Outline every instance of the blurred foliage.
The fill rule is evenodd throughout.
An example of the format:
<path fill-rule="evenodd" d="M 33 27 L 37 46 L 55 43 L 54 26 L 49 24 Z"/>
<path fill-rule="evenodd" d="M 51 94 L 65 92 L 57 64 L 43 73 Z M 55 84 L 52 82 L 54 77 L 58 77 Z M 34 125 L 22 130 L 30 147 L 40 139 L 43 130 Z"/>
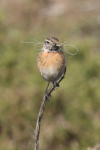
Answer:
<path fill-rule="evenodd" d="M 67 54 L 67 71 L 65 79 L 60 84 L 60 88 L 58 88 L 53 92 L 49 102 L 46 103 L 44 114 L 41 126 L 40 143 L 40 149 L 65 150 L 85 150 L 89 147 L 92 147 L 100 142 L 100 70 L 100 8 L 99 10 L 100 2 L 96 0 L 89 1 L 75 0 L 68 1 L 64 0 L 54 1 L 46 0 L 38 0 L 40 1 L 32 0 L 23 0 L 19 1 L 15 0 L 1 0 L 0 3 L 0 104 L 0 150 L 32 150 L 34 145 L 33 135 L 37 117 L 42 98 L 47 84 L 47 82 L 43 80 L 39 73 L 37 65 L 37 56 L 39 52 L 34 49 L 34 43 L 23 43 L 20 41 L 31 42 L 35 40 L 42 42 L 49 36 L 56 36 L 62 43 L 65 41 L 76 46 L 79 51 L 77 55 L 73 56 Z M 70 53 L 76 50 L 72 47 L 68 46 L 67 49 Z"/>

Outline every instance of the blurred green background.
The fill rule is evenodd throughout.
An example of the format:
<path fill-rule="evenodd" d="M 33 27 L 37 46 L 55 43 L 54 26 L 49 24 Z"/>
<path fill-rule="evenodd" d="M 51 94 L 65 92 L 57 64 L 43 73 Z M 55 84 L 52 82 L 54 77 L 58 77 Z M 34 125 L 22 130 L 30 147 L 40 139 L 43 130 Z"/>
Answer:
<path fill-rule="evenodd" d="M 67 58 L 67 71 L 65 79 L 60 84 L 60 88 L 58 88 L 53 92 L 49 102 L 46 103 L 43 119 L 41 124 L 40 145 L 40 150 L 85 150 L 89 147 L 92 147 L 100 142 L 100 48 L 100 0 L 57 0 L 17 0 L 0 0 L 0 150 L 32 150 L 34 146 L 34 142 L 33 135 L 40 105 L 47 83 L 40 75 L 37 65 L 37 56 L 40 51 L 35 51 L 33 43 L 23 43 L 20 41 L 31 42 L 35 40 L 42 42 L 48 37 L 51 36 L 57 37 L 62 44 L 65 40 L 69 44 L 75 45 L 79 51 L 77 55 L 73 56 L 66 54 Z M 71 53 L 77 51 L 72 47 L 68 46 L 67 49 Z"/>

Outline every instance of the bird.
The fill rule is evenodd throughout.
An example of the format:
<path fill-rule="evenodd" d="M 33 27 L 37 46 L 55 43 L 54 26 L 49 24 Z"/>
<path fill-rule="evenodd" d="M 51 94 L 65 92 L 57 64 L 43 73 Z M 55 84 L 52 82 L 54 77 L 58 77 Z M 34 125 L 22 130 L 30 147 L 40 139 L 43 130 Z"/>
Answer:
<path fill-rule="evenodd" d="M 50 82 L 52 82 L 55 87 L 59 87 L 59 84 L 58 86 L 57 81 L 61 76 L 63 74 L 65 74 L 66 68 L 66 57 L 64 53 L 61 49 L 63 48 L 63 45 L 61 44 L 59 44 L 59 40 L 55 37 L 49 37 L 47 38 L 46 38 L 40 53 L 39 53 L 37 58 L 38 68 L 41 75 L 48 83 L 45 93 L 46 94 L 48 87 Z"/>

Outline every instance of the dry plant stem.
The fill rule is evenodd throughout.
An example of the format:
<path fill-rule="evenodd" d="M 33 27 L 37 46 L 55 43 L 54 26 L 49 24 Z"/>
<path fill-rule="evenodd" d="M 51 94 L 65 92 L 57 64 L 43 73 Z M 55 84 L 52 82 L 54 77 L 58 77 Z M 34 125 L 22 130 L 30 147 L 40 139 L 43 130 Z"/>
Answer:
<path fill-rule="evenodd" d="M 39 141 L 40 127 L 41 121 L 43 114 L 45 104 L 51 94 L 51 92 L 55 89 L 55 85 L 53 84 L 49 90 L 47 92 L 45 96 L 44 94 L 43 100 L 42 100 L 39 112 L 37 120 L 36 127 L 34 134 L 34 150 L 39 150 Z M 57 80 L 56 84 L 59 84 L 64 77 L 66 70 L 66 68 L 64 74 L 62 74 L 62 76 Z"/>

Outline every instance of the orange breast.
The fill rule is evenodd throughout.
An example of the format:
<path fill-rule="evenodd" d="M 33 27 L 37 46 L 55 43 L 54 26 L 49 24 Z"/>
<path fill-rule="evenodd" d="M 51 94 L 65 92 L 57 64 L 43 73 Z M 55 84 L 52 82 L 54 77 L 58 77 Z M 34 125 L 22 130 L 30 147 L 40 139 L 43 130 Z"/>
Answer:
<path fill-rule="evenodd" d="M 63 52 L 61 51 L 57 52 L 42 52 L 38 54 L 38 60 L 37 58 L 38 63 L 38 67 L 40 71 L 40 72 L 44 79 L 48 81 L 48 80 L 53 81 L 53 80 L 57 80 L 58 77 L 59 79 L 59 77 L 64 71 L 66 64 L 65 65 L 66 61 L 65 56 Z"/>
<path fill-rule="evenodd" d="M 53 66 L 57 69 L 61 68 L 65 63 L 65 56 L 62 51 L 58 52 L 43 52 L 38 54 L 38 67 L 41 69 L 46 68 L 52 66 Z"/>

